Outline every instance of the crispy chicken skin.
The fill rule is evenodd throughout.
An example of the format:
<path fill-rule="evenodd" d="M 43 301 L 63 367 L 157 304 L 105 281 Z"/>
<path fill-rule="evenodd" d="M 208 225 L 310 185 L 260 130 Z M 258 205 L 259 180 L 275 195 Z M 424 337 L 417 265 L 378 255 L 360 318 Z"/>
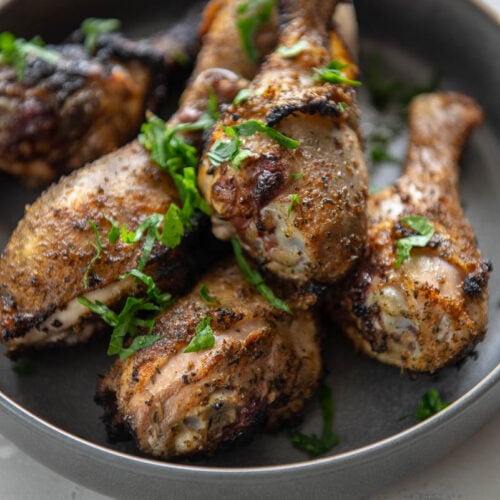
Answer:
<path fill-rule="evenodd" d="M 111 306 L 118 304 L 127 296 L 141 292 L 133 280 L 118 280 L 119 275 L 137 266 L 142 247 L 122 244 L 110 245 L 107 234 L 111 226 L 105 217 L 110 217 L 120 224 L 125 223 L 128 230 L 133 230 L 152 213 L 164 214 L 172 202 L 180 204 L 174 184 L 168 175 L 160 171 L 137 141 L 133 142 L 62 179 L 45 193 L 31 206 L 13 234 L 0 259 L 0 295 L 2 300 L 0 312 L 1 337 L 7 346 L 7 355 L 14 356 L 26 349 L 42 347 L 56 343 L 75 343 L 87 340 L 101 323 L 75 300 L 82 294 Z M 197 268 L 207 262 L 214 246 L 213 241 L 201 228 L 207 225 L 202 222 L 199 231 L 195 230 L 184 244 L 173 250 L 157 246 L 145 271 L 152 276 L 160 287 L 175 294 L 190 284 Z M 218 104 L 230 102 L 246 82 L 228 70 L 215 68 L 197 72 L 198 77 L 186 88 L 181 108 L 171 119 L 170 124 L 196 121 L 207 106 L 211 88 L 215 91 Z M 88 291 L 83 288 L 83 277 L 95 253 L 96 236 L 88 224 L 89 220 L 97 223 L 103 248 L 101 258 L 93 265 Z M 195 145 L 200 143 L 200 138 L 193 134 L 189 137 Z M 197 63 L 206 68 L 206 63 L 200 59 Z M 217 61 L 223 68 L 224 61 Z"/>
<path fill-rule="evenodd" d="M 205 9 L 201 25 L 202 46 L 198 63 L 194 75 L 206 69 L 220 66 L 227 68 L 244 78 L 251 79 L 257 71 L 258 66 L 249 61 L 242 48 L 240 34 L 236 28 L 237 16 L 237 7 L 247 0 L 211 0 Z M 255 44 L 257 51 L 262 58 L 271 52 L 276 46 L 278 34 L 278 13 L 275 7 L 268 22 L 264 23 L 259 27 L 255 37 Z M 224 64 L 220 65 L 222 60 Z"/>
<path fill-rule="evenodd" d="M 47 47 L 60 53 L 60 61 L 55 66 L 38 59 L 30 62 L 21 81 L 11 66 L 0 66 L 0 169 L 17 176 L 26 184 L 39 187 L 45 186 L 60 176 L 102 156 L 129 141 L 137 134 L 146 109 L 154 107 L 159 99 L 155 92 L 161 89 L 167 75 L 179 70 L 179 54 L 183 54 L 186 62 L 193 59 L 197 47 L 196 24 L 198 18 L 191 13 L 183 22 L 151 43 L 129 41 L 119 34 L 104 35 L 100 37 L 96 55 L 91 57 L 80 42 Z"/>
<path fill-rule="evenodd" d="M 190 294 L 160 316 L 153 332 L 164 337 L 152 346 L 137 352 L 123 361 L 117 361 L 98 387 L 99 400 L 106 406 L 115 426 L 125 425 L 136 439 L 138 446 L 143 452 L 162 458 L 167 458 L 211 452 L 221 445 L 233 441 L 260 426 L 272 428 L 282 421 L 297 415 L 316 388 L 321 371 L 321 361 L 318 332 L 312 312 L 296 309 L 293 316 L 275 309 L 246 282 L 236 265 L 229 261 L 210 271 Z M 209 349 L 192 353 L 183 353 L 195 333 L 196 325 L 205 317 L 210 317 L 216 345 Z M 211 296 L 218 300 L 217 304 L 207 305 L 200 296 L 200 283 L 206 283 Z"/>
<path fill-rule="evenodd" d="M 327 46 L 326 24 L 335 6 L 335 1 L 309 2 L 286 2 L 284 10 L 286 21 L 280 37 L 280 45 L 291 47 L 301 40 L 308 44 L 296 57 L 286 57 L 278 50 L 269 57 L 250 86 L 251 97 L 240 105 L 230 107 L 217 124 L 206 148 L 199 171 L 198 181 L 201 190 L 214 212 L 212 219 L 215 235 L 222 239 L 236 235 L 250 255 L 265 267 L 281 277 L 303 283 L 311 280 L 334 282 L 348 271 L 362 251 L 366 230 L 367 176 L 357 129 L 358 111 L 353 90 L 347 86 L 320 82 L 315 76 L 314 68 L 324 67 L 331 59 Z M 242 124 L 248 120 L 258 120 L 301 142 L 297 149 L 287 149 L 260 132 L 241 139 L 241 148 L 253 153 L 236 169 L 228 160 L 215 167 L 208 155 L 216 141 L 229 141 L 224 127 Z"/>
<path fill-rule="evenodd" d="M 490 266 L 482 260 L 471 227 L 462 210 L 458 192 L 458 159 L 468 135 L 482 120 L 482 112 L 473 100 L 456 93 L 437 93 L 418 96 L 412 103 L 409 112 L 410 142 L 405 172 L 395 185 L 376 194 L 368 201 L 368 237 L 366 253 L 349 284 L 342 300 L 341 311 L 334 311 L 334 318 L 340 321 L 345 331 L 359 350 L 383 362 L 414 371 L 432 372 L 463 357 L 484 337 L 487 324 L 487 288 Z M 396 269 L 397 240 L 415 233 L 401 223 L 401 217 L 414 215 L 425 216 L 434 225 L 435 233 L 425 248 L 413 248 L 409 259 Z"/>
<path fill-rule="evenodd" d="M 43 345 L 61 341 L 71 343 L 85 340 L 93 331 L 92 317 L 87 309 L 76 302 L 76 298 L 84 294 L 107 303 L 119 302 L 124 296 L 138 293 L 137 286 L 133 279 L 117 281 L 118 276 L 137 266 L 142 250 L 142 244 L 110 243 L 107 234 L 111 226 L 106 216 L 133 229 L 151 213 L 165 213 L 171 202 L 180 204 L 174 182 L 150 160 L 149 155 L 136 141 L 82 169 L 53 186 L 31 206 L 13 234 L 0 260 L 0 294 L 2 300 L 0 322 L 3 339 L 11 355 L 26 347 Z M 201 231 L 194 231 L 180 247 L 171 250 L 157 243 L 145 271 L 162 287 L 174 293 L 182 291 L 192 281 L 195 262 L 201 256 L 197 250 Z M 102 246 L 102 257 L 93 264 L 89 278 L 89 289 L 84 289 L 83 276 L 96 252 L 94 246 L 97 238 L 87 221 L 92 221 L 99 227 Z"/>

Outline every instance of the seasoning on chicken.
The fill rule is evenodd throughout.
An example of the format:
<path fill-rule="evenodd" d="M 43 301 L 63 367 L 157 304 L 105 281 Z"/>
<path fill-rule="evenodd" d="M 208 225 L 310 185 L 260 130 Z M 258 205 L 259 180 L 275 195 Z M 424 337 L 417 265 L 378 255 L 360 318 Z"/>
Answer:
<path fill-rule="evenodd" d="M 40 59 L 28 59 L 22 80 L 12 67 L 5 65 L 0 66 L 0 169 L 21 178 L 24 183 L 33 186 L 44 186 L 60 176 L 110 152 L 129 141 L 137 134 L 147 108 L 152 109 L 158 102 L 157 92 L 161 89 L 168 74 L 179 70 L 179 54 L 183 54 L 183 60 L 187 63 L 193 59 L 198 46 L 196 32 L 198 17 L 191 12 L 181 23 L 151 43 L 130 41 L 118 34 L 107 34 L 99 37 L 95 56 L 88 53 L 81 42 L 46 47 L 56 55 L 57 61 L 53 64 Z"/>
<path fill-rule="evenodd" d="M 114 426 L 124 426 L 133 434 L 141 451 L 157 457 L 166 458 L 212 452 L 221 445 L 230 443 L 260 427 L 273 428 L 281 422 L 297 415 L 316 388 L 321 372 L 321 361 L 318 330 L 312 312 L 296 309 L 293 316 L 273 308 L 243 277 L 234 263 L 227 261 L 208 273 L 189 295 L 181 299 L 171 308 L 163 312 L 156 322 L 154 333 L 162 336 L 161 340 L 122 361 L 117 361 L 101 382 L 98 391 L 100 401 L 105 405 Z M 201 326 L 209 325 L 214 343 L 213 347 L 195 352 L 184 352 Z M 202 284 L 210 299 L 208 304 L 200 292 Z"/>
<path fill-rule="evenodd" d="M 366 233 L 367 176 L 358 134 L 358 112 L 352 87 L 320 81 L 319 71 L 330 63 L 325 25 L 330 18 L 335 5 L 334 1 L 298 1 L 286 2 L 285 16 L 287 20 L 281 33 L 279 49 L 271 55 L 249 87 L 250 95 L 245 101 L 228 109 L 217 124 L 205 150 L 198 177 L 201 191 L 214 212 L 212 219 L 215 235 L 223 240 L 236 235 L 247 252 L 267 269 L 283 278 L 304 282 L 311 280 L 334 282 L 348 271 L 361 253 Z M 330 68 L 346 82 L 352 83 L 340 69 L 342 65 L 336 60 Z"/>
<path fill-rule="evenodd" d="M 128 231 L 133 231 L 153 213 L 165 214 L 172 203 L 179 204 L 179 196 L 170 175 L 162 172 L 139 143 L 135 141 L 63 179 L 44 194 L 31 206 L 13 234 L 0 259 L 0 320 L 1 336 L 11 357 L 24 350 L 63 342 L 71 344 L 87 340 L 102 323 L 85 307 L 77 301 L 81 295 L 93 301 L 97 300 L 111 307 L 120 303 L 126 297 L 143 291 L 134 278 L 119 280 L 122 274 L 136 267 L 141 257 L 142 245 L 111 244 L 108 235 L 110 218 L 120 225 L 125 224 Z M 186 242 L 176 249 L 169 249 L 156 243 L 150 262 L 144 270 L 164 289 L 175 294 L 189 285 L 196 269 L 205 266 L 211 255 L 214 242 L 200 234 L 195 227 Z M 212 90 L 219 104 L 230 102 L 246 82 L 226 69 L 207 69 L 201 72 L 195 69 L 198 76 L 185 90 L 182 107 L 169 124 L 195 122 L 207 108 Z M 97 225 L 102 245 L 101 256 L 94 264 L 96 237 L 89 221 Z M 83 285 L 84 278 L 90 267 L 92 272 L 88 289 Z M 189 134 L 193 143 L 200 142 L 200 131 Z M 211 55 L 211 60 L 224 68 L 224 63 Z M 206 67 L 202 52 L 197 64 Z M 234 6 L 236 0 L 227 0 Z"/>
<path fill-rule="evenodd" d="M 463 357 L 484 337 L 487 324 L 487 285 L 490 268 L 482 259 L 471 228 L 462 211 L 458 191 L 458 160 L 467 135 L 482 121 L 482 112 L 473 100 L 456 93 L 437 93 L 418 96 L 412 103 L 409 112 L 410 142 L 405 172 L 395 185 L 375 194 L 368 202 L 368 239 L 366 253 L 348 285 L 340 310 L 333 313 L 357 348 L 380 361 L 414 371 L 432 372 Z"/>

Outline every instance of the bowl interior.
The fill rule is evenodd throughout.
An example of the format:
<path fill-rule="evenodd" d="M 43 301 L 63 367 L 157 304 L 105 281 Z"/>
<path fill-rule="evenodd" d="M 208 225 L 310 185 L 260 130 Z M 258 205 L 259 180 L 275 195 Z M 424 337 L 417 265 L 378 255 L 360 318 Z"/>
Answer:
<path fill-rule="evenodd" d="M 475 9 L 471 14 L 452 13 L 470 31 L 477 27 L 476 38 L 465 43 L 457 33 L 464 33 L 459 26 L 449 27 L 445 20 L 456 7 L 451 1 L 401 2 L 363 0 L 356 2 L 360 21 L 362 70 L 368 66 L 374 54 L 381 53 L 389 75 L 407 82 L 425 84 L 436 67 L 443 73 L 440 88 L 463 91 L 476 98 L 486 111 L 486 123 L 473 135 L 461 163 L 461 192 L 466 212 L 474 228 L 484 257 L 492 260 L 494 265 L 500 261 L 500 234 L 498 227 L 500 172 L 497 166 L 500 155 L 500 111 L 498 92 L 500 85 L 500 67 L 491 63 L 500 59 L 500 37 Z M 500 349 L 500 277 L 494 271 L 490 283 L 490 332 L 472 356 L 458 366 L 449 367 L 434 375 L 411 376 L 356 354 L 347 340 L 330 324 L 325 325 L 324 354 L 328 385 L 332 388 L 336 412 L 334 429 L 342 441 L 330 454 L 353 450 L 378 441 L 416 424 L 412 418 L 399 419 L 415 411 L 421 396 L 432 387 L 438 389 L 446 401 L 454 401 L 477 384 L 498 365 Z M 32 374 L 21 375 L 13 371 L 10 361 L 0 355 L 0 390 L 29 411 L 71 434 L 110 448 L 141 456 L 132 441 L 109 444 L 100 418 L 102 411 L 93 401 L 97 379 L 112 363 L 105 353 L 106 338 L 96 338 L 87 345 L 71 349 L 56 349 L 34 355 L 31 361 L 35 369 Z M 123 18 L 125 29 L 134 34 L 151 33 L 165 22 L 172 22 L 186 6 L 143 2 L 140 7 L 136 2 L 73 2 L 71 9 L 61 0 L 46 3 L 42 13 L 38 2 L 11 2 L 0 14 L 0 27 L 27 36 L 38 33 L 57 41 L 88 15 L 103 17 L 112 15 Z M 271 436 L 259 434 L 252 440 L 205 460 L 191 463 L 213 466 L 238 467 L 285 464 L 307 460 L 307 456 L 292 446 L 289 430 L 285 429 Z M 22 217 L 24 205 L 34 200 L 38 192 L 22 188 L 11 178 L 0 176 L 0 246 L 4 246 L 17 222 Z M 311 401 L 300 429 L 306 432 L 320 432 L 322 423 L 317 401 Z M 387 165 L 371 172 L 378 183 L 387 182 L 399 173 Z M 362 109 L 369 110 L 369 100 L 364 89 L 361 96 Z M 29 16 L 21 16 L 18 10 L 32 4 Z M 484 44 L 492 37 L 497 43 L 492 45 Z M 373 116 L 367 110 L 365 125 Z M 54 12 L 59 12 L 56 27 L 54 21 Z"/>

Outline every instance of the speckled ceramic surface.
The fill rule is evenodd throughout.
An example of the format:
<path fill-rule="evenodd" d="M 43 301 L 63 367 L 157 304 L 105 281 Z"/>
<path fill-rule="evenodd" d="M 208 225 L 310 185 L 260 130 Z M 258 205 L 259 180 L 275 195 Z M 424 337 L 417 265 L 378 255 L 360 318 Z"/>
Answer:
<path fill-rule="evenodd" d="M 332 498 L 361 495 L 447 453 L 457 443 L 478 428 L 500 408 L 500 280 L 498 272 L 493 272 L 490 283 L 490 332 L 475 354 L 459 367 L 448 368 L 433 376 L 420 376 L 414 379 L 354 353 L 348 341 L 330 328 L 325 341 L 325 361 L 336 407 L 335 428 L 342 441 L 327 457 L 312 461 L 292 447 L 287 431 L 272 435 L 257 435 L 252 442 L 199 463 L 164 463 L 142 457 L 131 443 L 108 445 L 100 418 L 101 411 L 92 401 L 97 376 L 109 365 L 102 339 L 75 349 L 42 353 L 35 358 L 36 374 L 22 377 L 13 372 L 7 359 L 0 359 L 0 430 L 30 454 L 58 472 L 96 490 L 118 498 L 157 498 L 168 490 L 170 498 L 207 498 L 207 490 L 214 496 L 239 498 L 272 497 L 305 498 Z M 382 0 L 377 2 L 357 1 L 362 47 L 362 65 L 375 52 L 381 52 L 393 75 L 405 80 L 424 83 L 435 67 L 442 71 L 441 88 L 462 91 L 475 97 L 486 110 L 486 122 L 473 136 L 462 160 L 461 194 L 484 255 L 500 267 L 500 168 L 500 95 L 500 27 L 476 7 L 465 1 L 423 0 L 419 2 Z M 106 2 L 105 9 L 92 1 L 69 3 L 57 1 L 36 2 L 13 1 L 0 12 L 0 30 L 7 29 L 28 35 L 37 32 L 56 40 L 89 15 L 121 17 L 133 33 L 147 32 L 161 24 L 161 19 L 174 19 L 180 9 L 165 4 L 159 11 L 154 2 Z M 0 186 L 0 242 L 3 247 L 21 214 L 24 204 L 33 200 L 37 193 L 20 188 L 15 181 L 2 176 Z M 435 386 L 452 405 L 437 416 L 421 424 L 398 418 L 413 411 L 423 393 Z M 306 415 L 303 429 L 316 432 L 320 425 L 319 413 L 313 401 Z"/>

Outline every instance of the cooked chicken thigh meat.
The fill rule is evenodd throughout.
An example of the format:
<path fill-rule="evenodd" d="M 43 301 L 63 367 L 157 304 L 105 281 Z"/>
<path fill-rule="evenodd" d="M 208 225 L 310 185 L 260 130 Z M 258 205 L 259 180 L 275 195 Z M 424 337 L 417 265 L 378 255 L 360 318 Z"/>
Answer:
<path fill-rule="evenodd" d="M 414 371 L 434 371 L 464 356 L 483 338 L 487 323 L 487 285 L 490 268 L 481 258 L 472 229 L 461 208 L 458 190 L 458 160 L 467 135 L 482 121 L 482 112 L 474 101 L 457 93 L 437 93 L 418 96 L 412 103 L 409 112 L 410 142 L 405 173 L 395 184 L 371 197 L 368 206 L 368 237 L 366 253 L 349 284 L 342 301 L 342 311 L 334 313 L 335 319 L 339 319 L 347 334 L 361 351 L 384 362 Z M 425 247 L 412 249 L 409 258 L 396 268 L 398 240 L 416 234 L 402 219 L 409 216 L 423 216 L 432 224 L 435 233 Z"/>
<path fill-rule="evenodd" d="M 249 254 L 267 268 L 283 278 L 303 282 L 313 280 L 335 282 L 349 270 L 362 251 L 366 228 L 367 175 L 357 130 L 358 110 L 351 87 L 321 82 L 314 71 L 328 64 L 331 58 L 327 48 L 326 23 L 331 17 L 335 2 L 287 2 L 287 20 L 280 37 L 280 45 L 290 48 L 302 43 L 302 50 L 292 58 L 280 49 L 271 55 L 249 87 L 250 97 L 245 101 L 229 108 L 216 126 L 205 150 L 198 177 L 201 190 L 214 212 L 213 218 L 214 234 L 221 239 L 237 236 Z M 236 130 L 253 119 L 299 141 L 298 148 L 286 147 L 264 133 L 242 134 L 239 138 L 239 150 L 244 152 L 244 159 L 237 165 L 234 158 L 214 161 L 214 153 L 221 144 L 229 143 L 228 129 Z"/>
<path fill-rule="evenodd" d="M 192 292 L 158 318 L 153 333 L 163 337 L 150 347 L 137 352 L 123 361 L 117 361 L 101 382 L 98 390 L 99 398 L 105 405 L 115 425 L 123 425 L 130 430 L 141 450 L 157 457 L 166 458 L 211 452 L 221 445 L 232 441 L 262 425 L 270 429 L 282 421 L 297 415 L 316 388 L 321 371 L 321 362 L 318 332 L 313 314 L 296 308 L 293 316 L 275 309 L 247 283 L 234 263 L 225 262 L 208 273 Z M 183 352 L 195 335 L 196 326 L 208 317 L 215 339 L 214 347 L 197 352 Z M 205 284 L 215 302 L 209 306 L 200 295 L 201 282 Z"/>

